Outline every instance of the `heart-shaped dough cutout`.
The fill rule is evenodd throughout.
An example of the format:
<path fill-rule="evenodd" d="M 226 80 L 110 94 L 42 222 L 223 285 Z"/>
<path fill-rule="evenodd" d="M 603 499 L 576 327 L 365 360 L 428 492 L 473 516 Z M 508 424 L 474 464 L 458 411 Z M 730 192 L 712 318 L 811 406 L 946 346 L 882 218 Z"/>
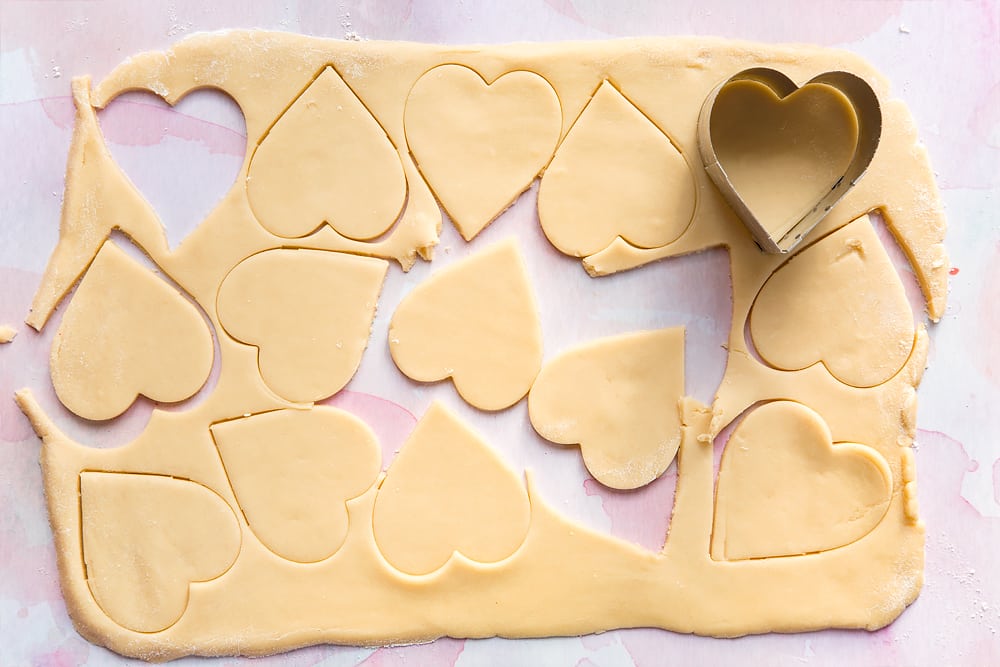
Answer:
<path fill-rule="evenodd" d="M 544 438 L 560 444 L 579 444 L 588 471 L 602 484 L 617 489 L 636 489 L 660 477 L 673 459 L 680 443 L 681 425 L 677 404 L 684 394 L 684 328 L 675 328 L 634 333 L 607 338 L 576 347 L 560 355 L 543 367 L 529 393 L 529 416 L 536 431 Z"/>
<path fill-rule="evenodd" d="M 906 362 L 913 347 L 915 332 L 913 317 L 902 283 L 875 231 L 865 215 L 795 255 L 771 276 L 760 291 L 750 314 L 750 335 L 756 350 L 767 363 L 782 370 L 798 370 L 820 362 L 840 381 L 858 387 L 876 386 L 892 378 Z"/>
<path fill-rule="evenodd" d="M 373 483 L 381 468 L 381 453 L 374 433 L 363 421 L 347 412 L 332 407 L 317 407 L 307 410 L 278 410 L 213 424 L 211 431 L 238 502 L 250 528 L 266 547 L 281 557 L 298 562 L 316 562 L 332 556 L 346 540 L 349 525 L 346 501 L 361 495 Z"/>
<path fill-rule="evenodd" d="M 806 554 L 837 548 L 854 542 L 869 533 L 881 520 L 888 508 L 892 486 L 890 468 L 879 452 L 865 445 L 850 443 L 833 443 L 829 429 L 820 416 L 809 408 L 791 401 L 777 401 L 755 408 L 737 426 L 726 445 L 719 470 L 712 549 L 714 558 L 734 560 Z"/>
<path fill-rule="evenodd" d="M 332 67 L 327 66 L 270 128 L 253 154 L 247 177 L 247 196 L 254 214 L 263 227 L 277 236 L 295 238 L 307 235 L 325 223 L 348 238 L 362 240 L 374 238 L 387 230 L 400 214 L 406 195 L 406 181 L 399 157 L 387 134 L 356 95 Z"/>
<path fill-rule="evenodd" d="M 408 145 L 422 173 L 463 237 L 469 241 L 509 206 L 520 193 L 526 190 L 551 157 L 560 137 L 562 118 L 560 103 L 551 85 L 539 75 L 528 71 L 508 72 L 489 84 L 476 71 L 460 65 L 449 64 L 433 68 L 418 80 L 409 93 L 404 112 L 404 126 Z"/>
<path fill-rule="evenodd" d="M 390 353 L 397 367 L 412 380 L 431 382 L 451 378 L 459 394 L 470 404 L 483 410 L 500 410 L 514 404 L 527 393 L 541 366 L 542 336 L 537 306 L 520 252 L 513 239 L 493 245 L 434 274 L 405 297 L 392 317 L 389 332 Z"/>
<path fill-rule="evenodd" d="M 263 380 L 276 394 L 290 401 L 313 402 L 333 395 L 348 383 L 356 371 L 367 345 L 378 299 L 388 266 L 385 260 L 328 251 L 303 249 L 275 249 L 256 254 L 237 265 L 222 282 L 218 297 L 218 316 L 227 333 L 240 342 L 258 347 L 258 366 Z"/>
<path fill-rule="evenodd" d="M 98 605 L 116 623 L 136 632 L 158 632 L 174 624 L 187 608 L 190 583 L 213 580 L 225 573 L 237 558 L 241 544 L 241 532 L 236 516 L 227 503 L 213 491 L 195 482 L 159 475 L 103 472 L 82 472 L 80 476 L 80 493 L 83 553 L 88 585 Z"/>
<path fill-rule="evenodd" d="M 715 156 L 735 193 L 773 240 L 782 239 L 845 176 L 854 159 L 859 143 L 859 122 L 853 103 L 840 89 L 826 83 L 810 82 L 782 97 L 766 83 L 750 79 L 739 79 L 725 84 L 716 96 L 711 113 L 711 141 Z"/>
<path fill-rule="evenodd" d="M 523 482 L 478 435 L 440 404 L 434 402 L 419 421 L 389 469 L 376 497 L 373 522 L 375 539 L 382 554 L 392 566 L 405 573 L 416 575 L 428 574 L 445 565 L 456 551 L 475 562 L 490 563 L 502 560 L 515 552 L 526 536 L 530 520 L 529 499 Z"/>
<path fill-rule="evenodd" d="M 618 236 L 636 246 L 648 248 L 663 246 L 677 239 L 690 224 L 695 207 L 695 182 L 687 162 L 668 137 L 608 81 L 604 81 L 567 134 L 541 179 L 538 198 L 538 212 L 542 229 L 551 243 L 565 254 L 583 258 L 604 249 Z"/>
<path fill-rule="evenodd" d="M 211 332 L 198 309 L 169 284 L 131 258 L 113 242 L 105 241 L 71 299 L 52 343 L 50 362 L 51 379 L 58 398 L 69 410 L 81 417 L 93 420 L 111 419 L 123 413 L 141 394 L 155 401 L 168 402 L 182 401 L 194 395 L 207 380 L 213 364 L 214 348 Z"/>

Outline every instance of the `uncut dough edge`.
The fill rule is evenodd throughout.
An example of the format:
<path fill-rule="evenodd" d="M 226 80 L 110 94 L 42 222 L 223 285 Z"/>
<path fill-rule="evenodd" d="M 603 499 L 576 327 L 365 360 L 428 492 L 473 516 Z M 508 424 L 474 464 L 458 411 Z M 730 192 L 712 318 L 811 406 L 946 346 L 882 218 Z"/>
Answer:
<path fill-rule="evenodd" d="M 877 448 L 894 473 L 892 499 L 885 519 L 872 532 L 852 545 L 817 555 L 751 563 L 719 563 L 708 558 L 713 502 L 711 451 L 698 437 L 715 430 L 711 411 L 686 404 L 680 480 L 669 540 L 661 556 L 562 520 L 531 490 L 532 517 L 527 544 L 501 566 L 483 566 L 456 559 L 439 572 L 417 580 L 393 573 L 377 557 L 363 522 L 354 521 L 346 547 L 319 568 L 277 562 L 254 540 L 244 523 L 245 548 L 233 569 L 218 580 L 192 586 L 190 604 L 180 622 L 160 633 L 139 636 L 111 622 L 92 602 L 80 562 L 76 482 L 81 469 L 146 470 L 192 477 L 235 504 L 206 432 L 211 421 L 279 406 L 248 371 L 255 359 L 220 335 L 224 370 L 214 394 L 188 413 L 155 413 L 137 441 L 116 450 L 92 450 L 74 444 L 55 430 L 26 394 L 18 400 L 43 438 L 42 465 L 63 590 L 75 624 L 84 636 L 126 655 L 162 660 L 188 655 L 263 654 L 324 642 L 373 645 L 422 641 L 445 635 L 462 637 L 571 635 L 630 626 L 657 626 L 677 631 L 726 636 L 769 631 L 799 631 L 833 627 L 878 628 L 892 621 L 916 596 L 922 581 L 923 527 L 912 511 L 912 435 L 915 407 L 912 397 L 926 358 L 926 335 L 920 330 L 908 365 L 888 383 L 864 391 L 837 385 L 821 367 L 765 378 L 772 389 L 784 387 L 825 416 L 836 441 L 852 439 Z M 670 107 L 657 65 L 677 65 L 681 81 L 697 91 L 727 76 L 723 73 L 763 61 L 783 68 L 797 81 L 823 69 L 852 68 L 873 78 L 878 94 L 885 95 L 885 84 L 856 56 L 822 49 L 775 47 L 707 39 L 637 40 L 587 44 L 525 45 L 477 50 L 374 42 L 360 45 L 274 33 L 237 32 L 191 37 L 167 55 L 145 53 L 120 66 L 94 93 L 100 106 L 125 89 L 147 86 L 174 101 L 199 85 L 209 85 L 213 45 L 261 55 L 285 53 L 299 78 L 275 73 L 277 100 L 328 61 L 339 65 L 348 82 L 366 102 L 391 106 L 394 93 L 382 95 L 370 80 L 382 63 L 397 67 L 403 58 L 413 81 L 433 63 L 460 61 L 491 75 L 533 63 L 565 72 L 543 71 L 560 93 L 566 119 L 575 118 L 603 75 L 632 90 L 643 108 L 675 109 L 676 115 L 660 121 L 677 136 L 686 155 L 697 150 L 685 128 L 701 98 L 696 92 Z M 255 563 L 288 584 L 268 606 L 296 590 L 321 597 L 327 613 L 374 622 L 384 618 L 384 609 L 419 604 L 424 615 L 381 628 L 347 628 L 331 619 L 328 631 L 301 630 L 308 620 L 282 627 L 281 604 L 271 627 L 247 620 L 243 595 L 263 593 L 244 578 Z M 176 252 L 146 247 L 155 260 L 202 304 L 220 331 L 212 303 L 220 266 L 206 270 L 191 266 L 198 252 L 231 236 L 226 217 L 247 213 L 236 188 Z M 662 257 L 723 243 L 731 246 L 734 281 L 753 291 L 777 264 L 773 261 L 738 264 L 750 247 L 744 238 L 720 237 L 718 227 L 732 224 L 703 175 L 698 173 L 699 203 L 692 236 L 657 252 Z M 933 225 L 936 209 L 923 217 L 890 219 L 893 231 L 915 263 L 933 316 L 941 314 L 944 296 L 943 223 Z M 318 591 L 308 572 L 335 570 L 350 563 L 388 588 L 375 589 L 366 606 L 351 607 L 342 590 Z M 245 111 L 249 137 L 256 137 L 278 111 L 249 104 L 253 87 L 246 78 L 224 85 Z M 900 104 L 885 108 L 900 124 L 887 139 L 907 148 L 914 137 L 906 108 Z M 396 142 L 401 135 L 401 113 L 374 112 Z M 918 164 L 911 175 L 923 190 L 935 187 L 925 164 Z M 480 625 L 481 610 L 505 601 L 493 626 Z M 365 516 L 374 497 L 372 492 L 351 503 L 352 516 Z M 700 591 L 683 593 L 671 581 L 703 578 Z M 731 609 L 752 604 L 753 619 L 734 618 Z M 824 609 L 816 609 L 817 586 L 828 586 Z M 532 571 L 554 587 L 542 596 Z M 754 401 L 737 396 L 735 415 Z M 264 233 L 255 233 L 249 243 L 267 243 Z M 594 585 L 593 572 L 612 573 Z M 733 326 L 743 328 L 737 307 Z M 844 591 L 843 578 L 858 583 Z M 226 588 L 241 591 L 226 600 Z M 609 618 L 608 606 L 622 615 Z M 226 252 L 212 258 L 225 263 Z"/>

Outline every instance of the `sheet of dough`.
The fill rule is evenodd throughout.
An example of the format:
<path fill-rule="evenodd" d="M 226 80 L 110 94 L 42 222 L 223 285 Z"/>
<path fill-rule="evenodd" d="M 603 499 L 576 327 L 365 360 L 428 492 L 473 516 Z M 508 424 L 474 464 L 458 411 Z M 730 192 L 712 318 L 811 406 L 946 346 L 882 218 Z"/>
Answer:
<path fill-rule="evenodd" d="M 213 491 L 234 509 L 239 506 L 208 429 L 211 424 L 290 406 L 263 385 L 253 349 L 220 335 L 221 373 L 213 393 L 183 412 L 154 411 L 143 433 L 126 446 L 106 450 L 81 447 L 58 430 L 28 391 L 17 396 L 43 441 L 42 464 L 64 595 L 80 633 L 125 655 L 164 659 L 185 655 L 264 654 L 317 643 L 390 644 L 454 637 L 565 635 L 641 625 L 718 636 L 827 628 L 881 628 L 897 616 L 921 589 L 924 530 L 917 514 L 911 449 L 915 418 L 914 391 L 926 362 L 927 334 L 918 327 L 906 365 L 886 383 L 869 388 L 848 387 L 817 365 L 798 371 L 779 371 L 754 359 L 743 335 L 752 299 L 785 259 L 761 255 L 701 170 L 693 169 L 697 195 L 693 219 L 678 239 L 660 248 L 637 248 L 619 238 L 582 262 L 595 275 L 630 269 L 654 261 L 724 244 L 730 253 L 734 307 L 726 375 L 711 407 L 683 400 L 678 465 L 679 484 L 664 548 L 656 553 L 584 527 L 555 511 L 563 499 L 541 497 L 528 476 L 529 524 L 522 545 L 498 563 L 478 563 L 458 556 L 433 573 L 416 577 L 401 573 L 383 560 L 370 522 L 379 485 L 347 502 L 349 533 L 333 557 L 307 565 L 278 557 L 256 538 L 238 511 L 243 547 L 225 575 L 190 586 L 186 607 L 177 622 L 157 633 L 136 633 L 103 613 L 87 586 L 81 553 L 78 481 L 82 471 L 138 471 L 192 480 Z M 117 220 L 82 216 L 70 206 L 109 177 L 121 189 L 90 105 L 103 106 L 129 88 L 151 89 L 172 102 L 199 86 L 218 85 L 235 99 L 245 114 L 251 151 L 283 111 L 328 66 L 333 66 L 382 127 L 397 151 L 407 182 L 407 204 L 393 229 L 368 244 L 325 228 L 295 245 L 391 258 L 407 269 L 436 242 L 440 221 L 436 205 L 407 151 L 404 112 L 408 92 L 423 74 L 442 64 L 464 65 L 492 83 L 510 71 L 530 71 L 545 79 L 559 97 L 563 138 L 602 82 L 608 81 L 670 137 L 685 157 L 697 155 L 695 125 L 701 102 L 715 84 L 747 66 L 773 63 L 798 82 L 833 68 L 850 70 L 870 80 L 881 100 L 885 120 L 881 147 L 865 178 L 814 232 L 818 239 L 875 208 L 881 209 L 922 284 L 932 318 L 943 312 L 948 263 L 942 244 L 944 221 L 930 170 L 905 106 L 889 97 L 887 85 L 863 60 L 847 53 L 808 47 L 771 46 L 698 38 L 464 48 L 371 42 L 356 44 L 279 33 L 237 32 L 193 36 L 166 53 L 145 53 L 123 63 L 91 92 L 83 80 L 73 87 L 78 109 L 61 239 L 39 288 L 33 320 L 39 328 L 97 248 L 86 243 L 105 237 Z M 711 438 L 753 404 L 777 397 L 799 402 L 822 416 L 834 441 L 863 443 L 884 458 L 893 484 L 885 516 L 866 536 L 846 546 L 804 556 L 719 563 L 711 555 L 714 491 Z M 214 304 L 219 286 L 231 268 L 251 255 L 286 244 L 255 221 L 245 188 L 247 163 L 232 190 L 180 247 L 170 252 L 147 220 L 135 228 L 141 249 L 203 307 L 217 331 L 221 330 Z M 108 211 L 141 210 L 133 190 L 104 203 Z M 503 451 L 504 444 L 486 436 L 489 445 Z"/>

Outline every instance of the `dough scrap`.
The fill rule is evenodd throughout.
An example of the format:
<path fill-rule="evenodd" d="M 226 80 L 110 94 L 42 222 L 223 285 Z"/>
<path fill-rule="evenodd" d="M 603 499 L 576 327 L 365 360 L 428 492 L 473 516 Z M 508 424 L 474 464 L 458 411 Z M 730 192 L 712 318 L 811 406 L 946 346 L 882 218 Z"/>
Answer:
<path fill-rule="evenodd" d="M 861 444 L 832 442 L 829 428 L 819 415 L 804 405 L 789 401 L 776 401 L 755 408 L 737 425 L 724 450 L 719 472 L 712 548 L 714 557 L 734 560 L 814 553 L 845 546 L 869 534 L 883 518 L 888 510 L 892 488 L 892 476 L 888 464 L 876 450 Z"/>
<path fill-rule="evenodd" d="M 767 280 L 754 302 L 749 321 L 750 336 L 759 355 L 777 369 L 798 370 L 819 362 L 841 381 L 853 386 L 868 387 L 883 383 L 903 367 L 912 350 L 915 331 L 912 313 L 899 277 L 871 224 L 863 217 L 797 253 Z"/>
<path fill-rule="evenodd" d="M 50 359 L 50 374 L 58 399 L 73 413 L 90 420 L 112 419 L 123 413 L 141 394 L 155 401 L 176 402 L 192 397 L 207 380 L 213 364 L 214 348 L 212 336 L 200 312 L 173 287 L 126 255 L 114 242 L 105 241 L 73 295 L 53 340 Z"/>
<path fill-rule="evenodd" d="M 357 370 L 367 345 L 379 295 L 388 267 L 385 260 L 326 251 L 282 248 L 253 255 L 236 266 L 223 281 L 218 298 L 218 316 L 227 333 L 239 341 L 258 348 L 258 366 L 264 382 L 278 395 L 290 401 L 311 402 L 329 397 L 345 386 Z"/>
<path fill-rule="evenodd" d="M 633 333 L 602 339 L 573 348 L 559 355 L 543 367 L 529 393 L 528 405 L 531 422 L 536 431 L 548 440 L 563 444 L 579 444 L 588 471 L 604 485 L 618 489 L 636 489 L 660 477 L 673 460 L 680 442 L 681 426 L 677 404 L 684 394 L 684 327 L 666 329 Z"/>
<path fill-rule="evenodd" d="M 58 304 L 85 271 L 112 231 L 119 228 L 156 260 L 167 248 L 166 235 L 157 215 L 117 164 L 104 142 L 91 101 L 90 78 L 73 79 L 72 90 L 76 115 L 67 164 L 66 183 L 59 229 L 59 241 L 49 260 L 25 322 L 40 332 Z"/>
<path fill-rule="evenodd" d="M 196 482 L 159 475 L 84 471 L 79 475 L 83 559 L 85 563 L 89 588 L 101 609 L 117 623 L 136 632 L 158 632 L 172 625 L 180 618 L 188 604 L 191 583 L 208 581 L 224 574 L 236 560 L 240 550 L 241 532 L 233 511 L 217 494 Z"/>
<path fill-rule="evenodd" d="M 11 343 L 17 335 L 17 330 L 11 326 L 7 325 L 0 325 L 0 344 Z"/>
<path fill-rule="evenodd" d="M 458 65 L 446 64 L 431 69 L 418 80 L 407 97 L 404 120 L 407 142 L 421 171 L 461 234 L 467 241 L 473 238 L 527 189 L 552 156 L 561 133 L 561 113 L 559 100 L 551 86 L 544 78 L 531 71 L 509 71 L 489 83 L 473 69 Z"/>
<path fill-rule="evenodd" d="M 854 156 L 858 144 L 859 128 L 855 111 L 849 99 L 835 87 L 822 83 L 808 83 L 781 99 L 767 84 L 751 80 L 729 82 L 720 90 L 711 114 L 712 142 L 719 161 L 737 192 L 773 239 L 781 238 L 843 177 Z"/>
<path fill-rule="evenodd" d="M 696 202 L 695 183 L 689 166 L 671 139 L 606 79 L 600 86 L 562 142 L 541 180 L 538 196 L 538 213 L 542 228 L 550 242 L 565 254 L 581 257 L 603 250 L 618 236 L 639 247 L 657 247 L 666 245 L 679 237 L 691 222 Z"/>
<path fill-rule="evenodd" d="M 406 194 L 406 180 L 395 148 L 383 129 L 356 95 L 332 67 L 327 66 L 271 127 L 253 154 L 246 179 L 248 199 L 256 217 L 267 230 L 278 236 L 292 238 L 305 236 L 325 223 L 348 238 L 362 240 L 374 238 L 388 230 L 401 211 Z"/>
<path fill-rule="evenodd" d="M 433 274 L 405 297 L 393 315 L 389 330 L 389 349 L 396 366 L 411 379 L 432 383 L 450 377 L 458 392 L 469 404 L 484 410 L 499 410 L 511 406 L 527 394 L 541 366 L 542 354 L 542 334 L 537 305 L 516 240 L 505 240 L 488 247 Z"/>
<path fill-rule="evenodd" d="M 435 402 L 427 410 L 391 465 L 375 499 L 373 524 L 375 539 L 382 554 L 391 565 L 405 573 L 416 575 L 428 574 L 442 567 L 457 553 L 479 563 L 493 563 L 509 557 L 522 543 L 527 533 L 531 513 L 528 495 L 523 482 L 479 436 L 440 403 Z"/>
<path fill-rule="evenodd" d="M 308 410 L 289 409 L 273 411 L 213 424 L 211 430 L 238 503 L 252 531 L 268 548 L 284 559 L 306 563 L 316 562 L 331 556 L 341 547 L 348 532 L 347 501 L 360 495 L 373 483 L 381 468 L 381 454 L 377 440 L 370 427 L 354 415 L 332 407 L 315 407 Z"/>

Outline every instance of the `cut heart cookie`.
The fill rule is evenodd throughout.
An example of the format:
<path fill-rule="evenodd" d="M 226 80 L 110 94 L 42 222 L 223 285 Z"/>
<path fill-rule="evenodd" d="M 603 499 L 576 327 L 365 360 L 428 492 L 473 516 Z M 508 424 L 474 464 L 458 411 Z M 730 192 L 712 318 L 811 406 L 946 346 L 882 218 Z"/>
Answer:
<path fill-rule="evenodd" d="M 458 393 L 470 404 L 483 410 L 500 410 L 514 404 L 527 393 L 541 365 L 542 337 L 537 305 L 516 241 L 508 240 L 493 245 L 434 274 L 405 297 L 392 317 L 389 330 L 389 349 L 396 366 L 411 379 L 430 383 L 451 377 Z"/>
<path fill-rule="evenodd" d="M 776 401 L 752 409 L 737 426 L 726 445 L 719 470 L 711 553 L 715 559 L 736 560 L 805 554 L 829 550 L 852 543 L 868 534 L 882 519 L 888 507 L 892 486 L 891 472 L 885 459 L 875 450 L 862 444 L 832 442 L 829 428 L 818 414 L 804 405 L 790 401 Z"/>
<path fill-rule="evenodd" d="M 160 475 L 87 471 L 80 474 L 79 502 L 81 515 L 83 556 L 89 588 L 101 609 L 118 624 L 137 632 L 158 632 L 174 624 L 185 612 L 191 583 L 216 579 L 228 570 L 239 554 L 241 541 L 240 528 L 232 509 L 213 491 L 195 482 Z"/>
<path fill-rule="evenodd" d="M 305 236 L 326 223 L 348 238 L 364 240 L 378 236 L 388 229 L 400 213 L 406 194 L 406 182 L 401 162 L 389 137 L 357 96 L 332 67 L 326 66 L 270 128 L 254 152 L 247 176 L 247 197 L 256 217 L 267 230 L 278 236 L 292 238 Z"/>
<path fill-rule="evenodd" d="M 276 394 L 290 401 L 313 402 L 331 396 L 347 384 L 357 369 L 367 344 L 379 296 L 388 265 L 385 260 L 327 251 L 282 248 L 256 254 L 237 265 L 224 280 L 219 291 L 217 307 L 220 321 L 228 334 L 238 341 L 258 347 L 258 366 L 263 380 Z"/>
<path fill-rule="evenodd" d="M 634 333 L 603 339 L 574 348 L 560 355 L 543 367 L 530 391 L 528 403 L 531 422 L 537 432 L 548 440 L 563 444 L 578 444 L 589 472 L 601 483 L 616 489 L 635 489 L 649 483 L 661 475 L 673 459 L 680 443 L 681 427 L 677 404 L 684 394 L 684 328 L 675 328 Z"/>
<path fill-rule="evenodd" d="M 797 370 L 820 362 L 839 380 L 852 386 L 871 387 L 885 382 L 901 369 L 912 350 L 915 332 L 912 313 L 899 277 L 868 219 L 865 215 L 795 255 L 769 278 L 756 298 L 750 314 L 749 329 L 754 346 L 762 358 L 774 367 L 784 370 Z"/>
<path fill-rule="evenodd" d="M 347 535 L 348 527 L 347 501 L 360 495 L 372 484 L 380 470 L 381 453 L 374 434 L 364 422 L 349 413 L 330 407 L 315 407 L 308 410 L 287 409 L 258 414 L 214 424 L 211 431 L 238 502 L 252 531 L 270 549 L 281 557 L 298 562 L 316 562 L 329 557 L 339 549 Z"/>
<path fill-rule="evenodd" d="M 434 402 L 423 416 L 391 465 L 375 499 L 373 523 L 375 538 L 381 553 L 392 566 L 407 574 L 422 575 L 440 569 L 456 552 L 479 563 L 493 563 L 504 559 L 514 553 L 524 540 L 530 520 L 530 504 L 524 483 L 492 450 L 480 437 L 441 404 Z"/>
<path fill-rule="evenodd" d="M 90 420 L 105 420 L 119 416 L 141 395 L 160 402 L 182 401 L 194 395 L 207 380 L 213 364 L 214 347 L 211 333 L 199 310 L 173 287 L 126 255 L 114 242 L 105 241 L 74 293 L 53 341 L 50 360 L 51 379 L 59 400 L 75 414 Z"/>
<path fill-rule="evenodd" d="M 422 173 L 464 238 L 470 241 L 525 190 L 549 161 L 559 139 L 562 123 L 560 102 L 550 84 L 539 75 L 528 71 L 511 71 L 488 83 L 475 70 L 459 65 L 447 64 L 436 67 L 421 76 L 409 93 L 405 106 L 404 123 L 407 142 Z"/>
<path fill-rule="evenodd" d="M 689 166 L 671 139 L 606 79 L 568 132 L 541 180 L 538 197 L 538 213 L 542 228 L 550 242 L 562 252 L 572 256 L 583 257 L 602 250 L 618 237 L 637 247 L 661 247 L 678 238 L 690 223 L 695 208 L 695 182 Z"/>

